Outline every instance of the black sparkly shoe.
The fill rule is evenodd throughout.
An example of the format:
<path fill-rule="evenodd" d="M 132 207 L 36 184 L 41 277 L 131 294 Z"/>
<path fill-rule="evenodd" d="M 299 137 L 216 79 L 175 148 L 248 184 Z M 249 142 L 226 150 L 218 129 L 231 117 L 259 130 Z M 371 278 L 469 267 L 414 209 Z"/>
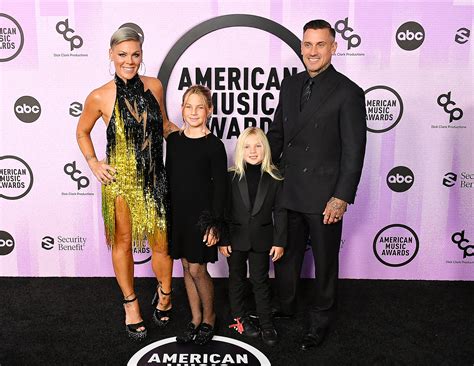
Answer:
<path fill-rule="evenodd" d="M 194 343 L 198 345 L 204 345 L 211 341 L 215 333 L 215 325 L 214 327 L 209 324 L 205 323 L 201 323 L 199 327 L 198 326 L 198 331 L 194 340 Z"/>
<path fill-rule="evenodd" d="M 176 342 L 180 344 L 184 344 L 189 343 L 194 340 L 195 337 L 198 331 L 198 327 L 197 327 L 191 322 L 189 322 L 186 326 L 186 328 L 183 333 L 177 336 L 176 338 Z"/>
<path fill-rule="evenodd" d="M 158 285 L 152 300 L 152 306 L 154 306 L 154 310 L 152 318 L 154 323 L 159 327 L 165 327 L 169 322 L 171 318 L 170 317 L 172 309 L 171 303 L 169 309 L 163 310 L 156 307 L 158 304 L 160 299 L 160 295 L 165 296 L 170 296 L 172 293 L 172 289 L 170 292 L 166 293 L 163 291 L 161 285 Z"/>
<path fill-rule="evenodd" d="M 145 339 L 147 335 L 147 329 L 142 330 L 138 330 L 139 328 L 144 327 L 145 327 L 144 322 L 145 321 L 141 321 L 141 322 L 133 324 L 126 324 L 125 328 L 127 333 L 129 337 L 135 341 L 141 341 Z M 129 303 L 133 302 L 137 300 L 137 299 L 136 295 L 134 298 L 129 300 L 125 299 L 123 300 L 123 304 L 125 305 Z"/>

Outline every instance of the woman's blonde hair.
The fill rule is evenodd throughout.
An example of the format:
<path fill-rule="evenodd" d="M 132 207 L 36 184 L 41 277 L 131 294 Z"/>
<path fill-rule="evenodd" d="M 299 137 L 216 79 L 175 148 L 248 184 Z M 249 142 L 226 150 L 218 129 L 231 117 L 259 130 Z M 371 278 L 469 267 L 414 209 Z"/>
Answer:
<path fill-rule="evenodd" d="M 135 29 L 128 27 L 124 27 L 116 30 L 112 35 L 110 41 L 110 48 L 112 48 L 116 45 L 125 41 L 136 41 L 140 43 L 140 49 L 142 46 L 143 42 L 143 38 Z"/>
<path fill-rule="evenodd" d="M 254 135 L 260 140 L 263 145 L 264 151 L 264 156 L 261 165 L 261 170 L 262 174 L 265 172 L 271 175 L 275 179 L 282 180 L 283 178 L 275 165 L 272 163 L 270 145 L 262 129 L 255 127 L 248 127 L 242 132 L 238 138 L 235 150 L 234 165 L 228 171 L 232 171 L 239 176 L 239 181 L 245 174 L 246 163 L 244 159 L 244 149 L 245 143 L 248 137 Z"/>

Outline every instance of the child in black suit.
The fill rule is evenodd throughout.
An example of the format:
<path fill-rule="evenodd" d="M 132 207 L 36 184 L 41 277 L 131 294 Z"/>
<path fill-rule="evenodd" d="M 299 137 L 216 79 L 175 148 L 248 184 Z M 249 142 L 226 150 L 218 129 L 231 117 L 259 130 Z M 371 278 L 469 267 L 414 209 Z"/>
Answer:
<path fill-rule="evenodd" d="M 279 198 L 282 187 L 282 179 L 276 167 L 272 164 L 269 143 L 261 128 L 249 127 L 238 138 L 235 154 L 235 165 L 229 170 L 229 197 L 226 210 L 229 227 L 228 237 L 220 242 L 227 244 L 219 247 L 220 252 L 227 257 L 229 268 L 229 295 L 231 311 L 236 323 L 231 326 L 244 335 L 251 337 L 257 337 L 261 334 L 262 340 L 268 345 L 272 346 L 277 343 L 278 337 L 272 321 L 270 303 L 271 293 L 268 273 L 269 269 L 269 255 L 274 263 L 283 255 L 286 242 L 287 219 L 286 210 L 279 205 Z M 246 314 L 244 307 L 244 297 L 247 274 L 247 260 L 249 264 L 250 279 L 255 297 L 257 312 L 259 317 L 260 329 L 254 325 Z"/>

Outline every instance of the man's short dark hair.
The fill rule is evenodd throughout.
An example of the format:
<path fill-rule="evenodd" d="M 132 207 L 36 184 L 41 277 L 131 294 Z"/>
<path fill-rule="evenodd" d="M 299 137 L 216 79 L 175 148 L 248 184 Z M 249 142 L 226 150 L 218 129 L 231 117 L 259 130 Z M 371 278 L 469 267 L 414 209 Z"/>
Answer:
<path fill-rule="evenodd" d="M 321 29 L 328 29 L 332 37 L 335 39 L 335 30 L 327 21 L 320 19 L 316 19 L 318 20 L 312 20 L 305 24 L 303 29 L 303 33 L 308 29 L 312 29 L 316 30 Z"/>

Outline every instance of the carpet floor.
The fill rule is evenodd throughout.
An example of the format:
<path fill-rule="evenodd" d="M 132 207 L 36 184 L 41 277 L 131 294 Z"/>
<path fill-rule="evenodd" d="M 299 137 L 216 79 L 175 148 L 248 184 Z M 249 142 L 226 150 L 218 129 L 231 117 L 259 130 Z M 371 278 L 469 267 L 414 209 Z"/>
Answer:
<path fill-rule="evenodd" d="M 227 297 L 227 279 L 215 279 L 216 311 L 220 326 L 217 334 L 238 339 L 260 349 L 275 366 L 309 365 L 474 365 L 474 282 L 339 280 L 339 316 L 325 342 L 315 350 L 301 352 L 298 346 L 307 318 L 304 310 L 310 299 L 312 280 L 302 280 L 298 313 L 294 319 L 280 319 L 275 321 L 281 342 L 275 347 L 265 346 L 260 339 L 248 340 L 227 327 L 231 322 Z M 152 309 L 150 305 L 156 280 L 149 278 L 136 278 L 136 292 L 139 297 L 143 316 L 148 326 L 148 339 L 143 343 L 137 344 L 127 339 L 123 324 L 124 315 L 118 288 L 114 278 L 0 278 L 0 366 L 17 365 L 126 365 L 131 356 L 145 345 L 160 339 L 174 336 L 191 319 L 182 278 L 173 279 L 173 319 L 165 329 L 157 329 L 151 322 Z"/>

